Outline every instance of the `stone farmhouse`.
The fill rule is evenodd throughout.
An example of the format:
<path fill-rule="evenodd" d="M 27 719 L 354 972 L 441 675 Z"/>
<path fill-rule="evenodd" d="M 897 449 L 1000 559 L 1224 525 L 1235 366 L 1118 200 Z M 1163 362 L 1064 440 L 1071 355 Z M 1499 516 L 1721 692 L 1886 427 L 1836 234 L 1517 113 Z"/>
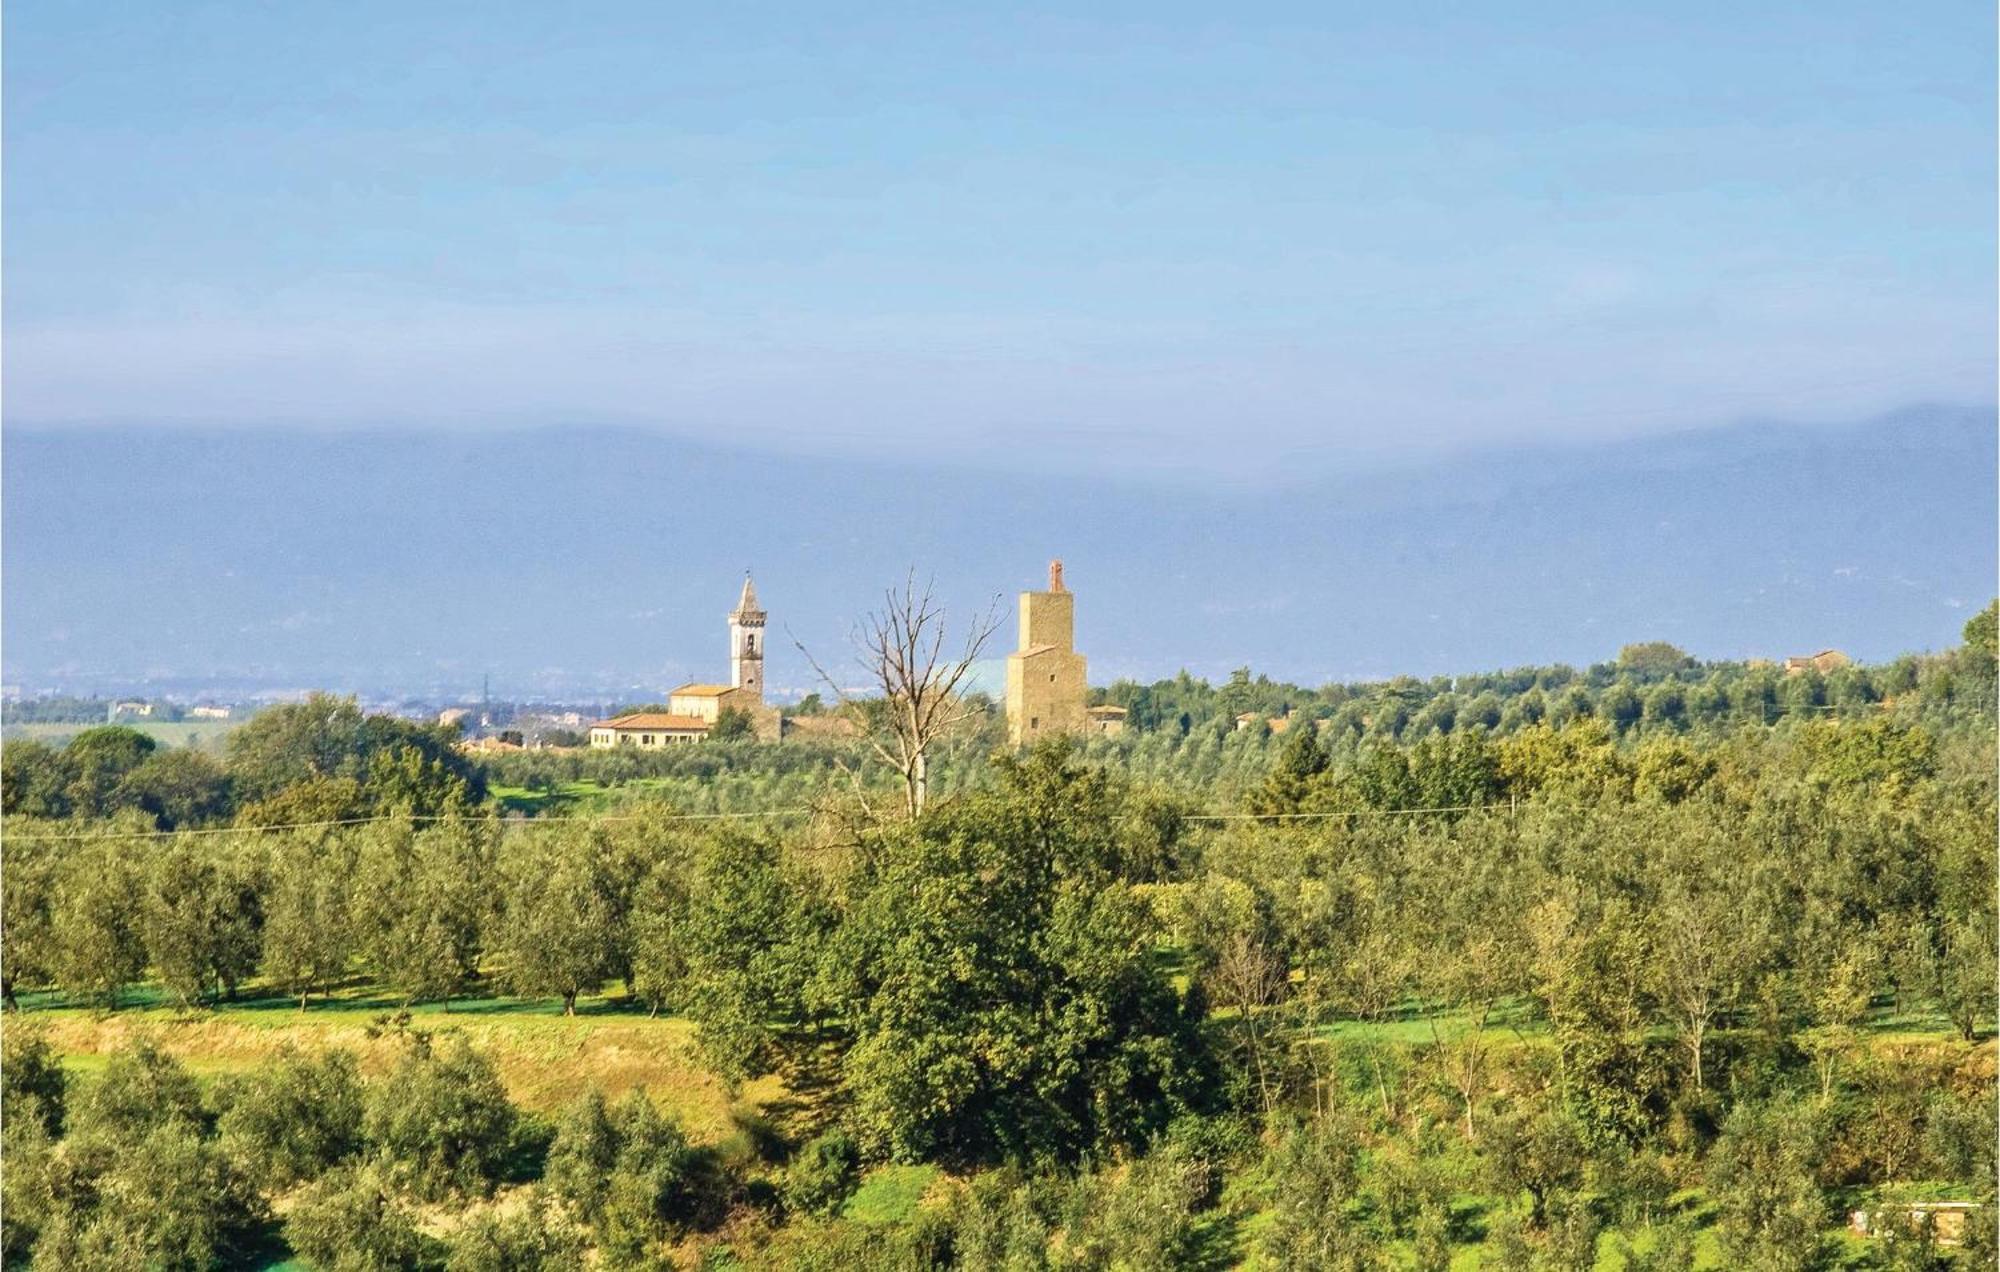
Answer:
<path fill-rule="evenodd" d="M 1085 712 L 1089 725 L 1090 732 L 1103 735 L 1116 735 L 1123 732 L 1129 714 L 1126 708 L 1108 704 L 1088 707 Z"/>
<path fill-rule="evenodd" d="M 1812 655 L 1788 657 L 1784 660 L 1783 669 L 1787 675 L 1798 674 L 1808 670 L 1815 670 L 1824 674 L 1852 664 L 1852 659 L 1840 650 L 1826 649 Z"/>

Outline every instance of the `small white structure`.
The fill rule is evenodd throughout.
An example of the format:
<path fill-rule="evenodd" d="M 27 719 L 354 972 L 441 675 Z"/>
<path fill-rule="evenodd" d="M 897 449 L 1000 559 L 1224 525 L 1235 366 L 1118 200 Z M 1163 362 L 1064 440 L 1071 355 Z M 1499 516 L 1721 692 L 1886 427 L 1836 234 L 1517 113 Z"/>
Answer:
<path fill-rule="evenodd" d="M 1972 1214 L 1981 1208 L 1979 1203 L 1968 1201 L 1889 1203 L 1872 1210 L 1858 1209 L 1849 1213 L 1849 1230 L 1859 1237 L 1877 1237 L 1898 1229 L 1906 1230 L 1917 1225 L 1928 1224 L 1939 1246 L 1955 1246 L 1963 1243 L 1965 1227 Z"/>

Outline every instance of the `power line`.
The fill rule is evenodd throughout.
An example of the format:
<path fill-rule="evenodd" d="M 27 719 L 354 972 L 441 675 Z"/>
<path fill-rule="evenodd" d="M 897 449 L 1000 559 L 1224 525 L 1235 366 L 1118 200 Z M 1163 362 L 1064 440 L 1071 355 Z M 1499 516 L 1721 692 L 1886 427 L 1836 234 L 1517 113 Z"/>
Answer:
<path fill-rule="evenodd" d="M 93 841 L 168 838 L 182 836 L 218 836 L 318 829 L 392 822 L 470 822 L 478 819 L 456 814 L 390 814 L 374 816 L 279 824 L 148 831 L 9 834 L 4 839 L 38 842 L 49 841 Z M 498 824 L 504 829 L 624 822 L 683 822 L 765 818 L 811 815 L 812 809 L 778 809 L 757 811 L 636 815 L 603 815 L 582 819 L 563 817 L 547 818 L 501 819 Z"/>

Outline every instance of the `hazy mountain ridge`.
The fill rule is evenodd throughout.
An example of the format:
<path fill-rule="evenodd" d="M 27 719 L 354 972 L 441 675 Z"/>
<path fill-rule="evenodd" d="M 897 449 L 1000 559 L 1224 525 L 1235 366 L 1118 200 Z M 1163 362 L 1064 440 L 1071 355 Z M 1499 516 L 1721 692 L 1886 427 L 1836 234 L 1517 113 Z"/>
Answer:
<path fill-rule="evenodd" d="M 754 568 L 774 622 L 773 685 L 806 687 L 811 676 L 783 631 L 836 655 L 850 620 L 914 563 L 963 611 L 1037 581 L 1047 557 L 1066 559 L 1093 678 L 1223 672 L 1239 663 L 1303 682 L 1603 658 L 1630 639 L 1665 637 L 1708 657 L 1776 656 L 1834 645 L 1866 659 L 1945 645 L 1995 586 L 1995 412 L 1930 408 L 1846 428 L 1745 427 L 1606 445 L 1467 455 L 1408 468 L 1308 480 L 1280 490 L 1194 489 L 1076 476 L 1042 480 L 956 468 L 833 462 L 725 452 L 642 432 L 572 428 L 490 434 L 7 430 L 4 452 L 5 678 L 27 686 L 173 672 L 380 689 L 494 681 L 496 691 L 664 685 L 721 668 L 723 618 L 744 567 Z"/>

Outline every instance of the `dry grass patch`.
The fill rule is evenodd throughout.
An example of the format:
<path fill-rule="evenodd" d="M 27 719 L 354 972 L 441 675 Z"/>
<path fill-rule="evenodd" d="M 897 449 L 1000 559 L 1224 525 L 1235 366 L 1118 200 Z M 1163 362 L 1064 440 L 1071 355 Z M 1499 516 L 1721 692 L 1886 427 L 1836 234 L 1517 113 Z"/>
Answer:
<path fill-rule="evenodd" d="M 412 1016 L 411 1026 L 438 1034 L 457 1033 L 493 1061 L 512 1101 L 525 1110 L 549 1114 L 595 1086 L 612 1099 L 643 1086 L 665 1112 L 677 1115 L 695 1138 L 714 1141 L 729 1132 L 731 1096 L 724 1083 L 701 1066 L 689 1021 L 618 1015 L 566 1017 L 550 1014 L 426 1010 Z M 382 1013 L 326 1006 L 305 1011 L 193 1012 L 138 1010 L 107 1014 L 65 1010 L 30 1013 L 16 1020 L 39 1024 L 70 1066 L 86 1072 L 101 1067 L 105 1057 L 145 1035 L 202 1077 L 253 1072 L 287 1047 L 308 1052 L 340 1047 L 355 1052 L 365 1074 L 378 1075 L 392 1067 L 403 1045 L 395 1036 L 370 1027 Z M 740 1093 L 741 1102 L 757 1108 L 784 1095 L 781 1080 L 770 1078 L 748 1084 Z"/>

